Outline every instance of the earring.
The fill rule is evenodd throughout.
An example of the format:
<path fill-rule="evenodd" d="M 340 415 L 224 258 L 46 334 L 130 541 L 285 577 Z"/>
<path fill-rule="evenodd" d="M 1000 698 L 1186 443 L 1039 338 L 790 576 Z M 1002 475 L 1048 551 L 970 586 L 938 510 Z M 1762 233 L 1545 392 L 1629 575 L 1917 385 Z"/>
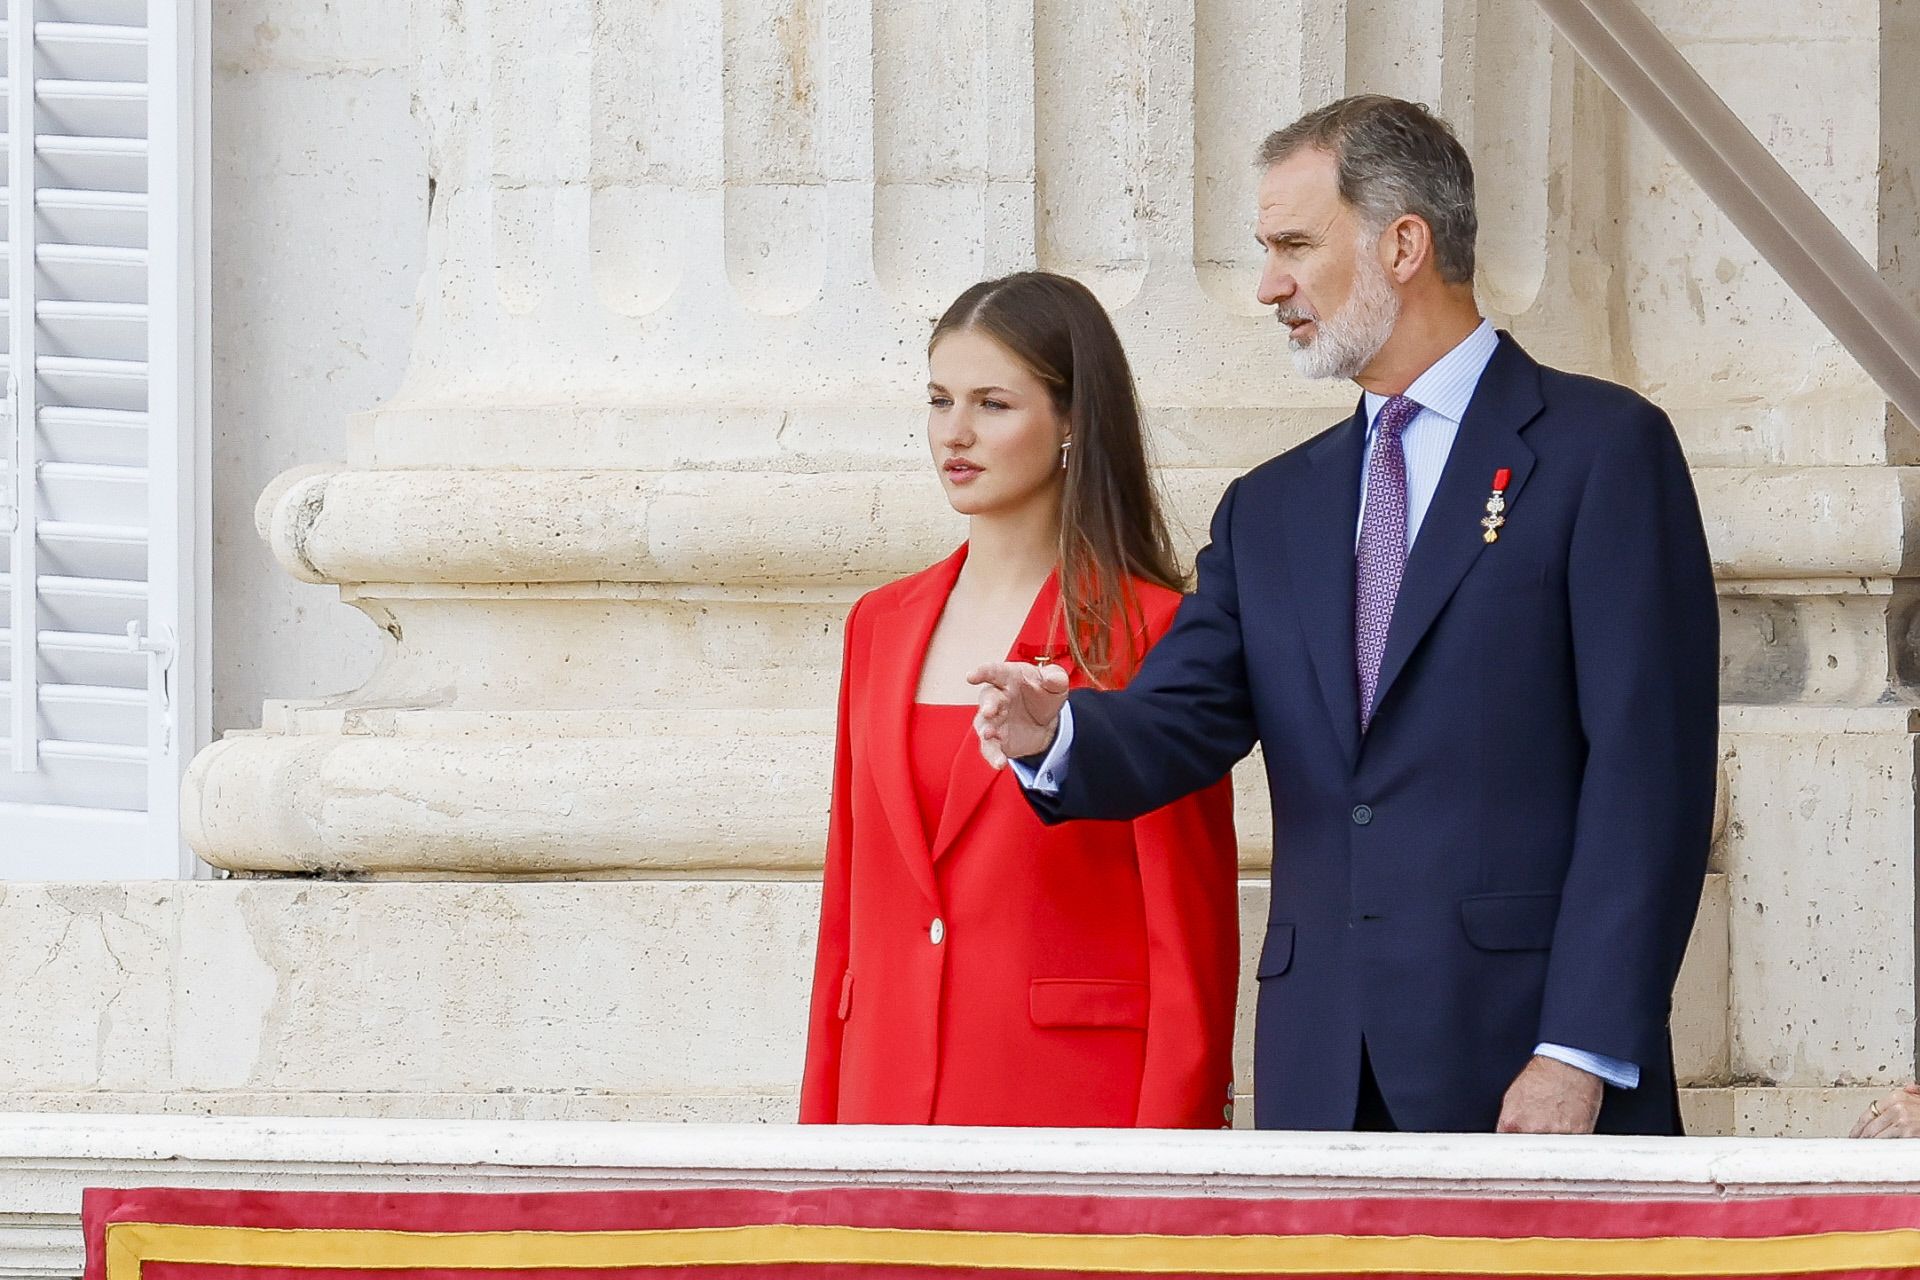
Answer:
<path fill-rule="evenodd" d="M 1060 448 L 1060 470 L 1067 470 L 1068 460 L 1068 453 L 1072 444 L 1071 438 L 1064 440 Z"/>

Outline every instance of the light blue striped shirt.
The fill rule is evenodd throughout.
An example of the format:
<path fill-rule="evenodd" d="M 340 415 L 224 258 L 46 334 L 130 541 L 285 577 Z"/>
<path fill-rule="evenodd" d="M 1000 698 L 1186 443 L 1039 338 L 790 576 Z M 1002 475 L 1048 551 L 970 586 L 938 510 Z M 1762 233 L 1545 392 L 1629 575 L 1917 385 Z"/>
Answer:
<path fill-rule="evenodd" d="M 1401 434 L 1408 481 L 1408 545 L 1411 549 L 1433 497 L 1469 402 L 1498 345 L 1498 336 L 1490 322 L 1485 319 L 1463 340 L 1420 375 L 1403 394 L 1422 407 Z M 1016 760 L 1009 762 L 1022 787 L 1056 795 L 1064 778 L 1073 735 L 1071 706 L 1063 706 L 1056 738 L 1036 769 Z M 1538 1044 L 1534 1053 L 1576 1066 L 1619 1088 L 1637 1088 L 1640 1072 L 1637 1064 L 1551 1043 Z M 1362 398 L 1368 424 L 1359 483 L 1361 512 L 1355 530 L 1356 547 L 1365 515 L 1365 497 L 1379 413 L 1389 397 L 1369 391 Z"/>
<path fill-rule="evenodd" d="M 1498 345 L 1498 336 L 1490 322 L 1483 319 L 1477 328 L 1418 377 L 1403 394 L 1422 407 L 1401 433 L 1408 481 L 1408 517 L 1407 546 L 1411 548 L 1430 505 L 1460 425 L 1477 384 Z M 1368 425 L 1360 477 L 1361 515 L 1356 524 L 1356 546 L 1364 516 L 1365 498 L 1380 411 L 1389 398 L 1369 391 L 1363 397 Z"/>

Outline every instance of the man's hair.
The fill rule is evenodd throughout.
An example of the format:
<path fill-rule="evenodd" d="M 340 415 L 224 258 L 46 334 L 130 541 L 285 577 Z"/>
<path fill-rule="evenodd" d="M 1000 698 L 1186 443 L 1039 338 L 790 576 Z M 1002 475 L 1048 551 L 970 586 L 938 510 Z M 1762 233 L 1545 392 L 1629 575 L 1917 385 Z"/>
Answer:
<path fill-rule="evenodd" d="M 1377 233 L 1403 214 L 1419 215 L 1431 229 L 1437 267 L 1444 281 L 1470 283 L 1474 274 L 1477 222 L 1471 161 L 1447 123 L 1423 105 L 1382 95 L 1356 95 L 1335 101 L 1270 134 L 1259 148 L 1259 163 L 1263 169 L 1284 161 L 1306 146 L 1327 152 L 1336 160 L 1340 196 L 1360 213 L 1367 227 Z"/>

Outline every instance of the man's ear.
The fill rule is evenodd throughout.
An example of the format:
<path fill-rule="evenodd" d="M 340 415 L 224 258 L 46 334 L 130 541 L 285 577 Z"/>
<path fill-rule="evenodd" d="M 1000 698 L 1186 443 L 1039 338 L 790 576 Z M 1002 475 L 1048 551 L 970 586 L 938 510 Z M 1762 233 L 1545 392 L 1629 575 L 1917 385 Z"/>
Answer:
<path fill-rule="evenodd" d="M 1407 285 L 1433 258 L 1432 232 L 1428 224 L 1418 214 L 1404 214 L 1389 225 L 1383 239 L 1386 243 L 1387 257 L 1386 268 L 1395 282 L 1401 285 Z"/>

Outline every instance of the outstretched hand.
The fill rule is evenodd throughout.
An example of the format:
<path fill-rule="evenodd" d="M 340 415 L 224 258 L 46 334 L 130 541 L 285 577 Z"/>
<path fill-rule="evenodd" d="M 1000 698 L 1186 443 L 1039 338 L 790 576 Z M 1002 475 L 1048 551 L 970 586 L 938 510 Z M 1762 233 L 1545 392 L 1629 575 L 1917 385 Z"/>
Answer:
<path fill-rule="evenodd" d="M 981 686 L 979 708 L 974 724 L 983 757 L 994 770 L 1002 769 L 1009 758 L 1021 758 L 1044 753 L 1052 744 L 1069 685 L 1067 674 L 1061 667 L 1002 662 L 978 667 L 967 676 L 968 683 Z"/>

